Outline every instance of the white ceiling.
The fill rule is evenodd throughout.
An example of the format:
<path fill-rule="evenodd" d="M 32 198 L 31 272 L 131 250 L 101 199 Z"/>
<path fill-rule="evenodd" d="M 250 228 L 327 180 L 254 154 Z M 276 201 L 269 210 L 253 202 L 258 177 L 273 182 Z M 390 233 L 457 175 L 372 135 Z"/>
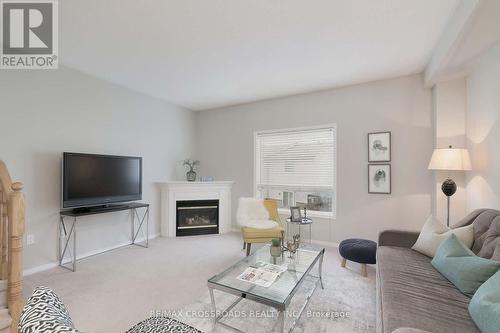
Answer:
<path fill-rule="evenodd" d="M 64 65 L 194 110 L 199 110 L 259 100 L 420 72 L 424 69 L 441 34 L 460 0 L 197 0 L 60 0 L 60 59 Z"/>
<path fill-rule="evenodd" d="M 500 1 L 496 0 L 481 0 L 480 5 L 473 14 L 466 26 L 466 31 L 463 32 L 453 50 L 453 53 L 450 58 L 447 70 L 450 72 L 454 72 L 460 67 L 468 64 L 492 47 L 500 41 Z"/>

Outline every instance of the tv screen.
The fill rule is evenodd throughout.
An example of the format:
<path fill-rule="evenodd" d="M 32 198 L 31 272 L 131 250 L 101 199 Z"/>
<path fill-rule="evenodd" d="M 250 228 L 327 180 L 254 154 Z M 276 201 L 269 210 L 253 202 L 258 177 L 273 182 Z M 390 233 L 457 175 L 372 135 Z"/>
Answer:
<path fill-rule="evenodd" d="M 63 208 L 92 206 L 137 200 L 142 200 L 142 157 L 135 157 L 73 153 L 64 152 L 63 157 Z"/>

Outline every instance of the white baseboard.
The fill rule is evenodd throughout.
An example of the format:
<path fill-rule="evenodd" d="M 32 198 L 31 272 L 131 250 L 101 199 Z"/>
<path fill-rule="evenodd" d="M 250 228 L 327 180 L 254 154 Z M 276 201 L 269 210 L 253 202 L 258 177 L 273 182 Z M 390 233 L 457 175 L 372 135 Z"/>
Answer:
<path fill-rule="evenodd" d="M 77 255 L 76 259 L 78 260 L 86 258 L 107 252 L 124 246 L 131 245 L 129 240 L 126 242 L 120 243 L 115 245 L 106 247 L 88 252 L 83 254 Z M 59 263 L 57 261 L 42 265 L 32 268 L 23 270 L 23 276 L 27 276 L 54 268 L 59 266 Z M 149 240 L 156 239 L 154 238 L 160 237 L 160 234 L 154 234 L 149 237 Z M 137 238 L 136 241 L 138 243 L 145 241 L 145 238 Z M 63 260 L 63 264 L 69 263 L 71 261 L 68 259 L 64 261 Z"/>
<path fill-rule="evenodd" d="M 327 241 L 314 240 L 314 239 L 310 241 L 314 244 L 315 244 L 327 247 L 332 247 L 337 248 L 339 247 L 339 243 Z"/>
<path fill-rule="evenodd" d="M 23 276 L 27 276 L 31 275 L 48 270 L 49 270 L 53 268 L 58 267 L 58 263 L 56 262 L 52 262 L 50 263 L 38 266 L 28 269 L 23 270 Z"/>

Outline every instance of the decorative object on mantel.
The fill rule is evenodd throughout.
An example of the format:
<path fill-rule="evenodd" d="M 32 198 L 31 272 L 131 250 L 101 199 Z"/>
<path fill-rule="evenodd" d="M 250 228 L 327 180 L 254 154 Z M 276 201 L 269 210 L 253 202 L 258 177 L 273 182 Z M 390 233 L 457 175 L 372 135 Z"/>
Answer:
<path fill-rule="evenodd" d="M 381 194 L 391 194 L 391 164 L 368 164 L 368 193 Z"/>
<path fill-rule="evenodd" d="M 186 173 L 186 177 L 187 181 L 191 181 L 192 182 L 196 181 L 196 173 L 194 170 L 197 165 L 199 165 L 200 162 L 198 160 L 186 159 L 185 159 L 182 165 L 189 166 L 190 170 Z"/>
<path fill-rule="evenodd" d="M 450 144 L 448 148 L 438 148 L 434 149 L 428 168 L 430 170 L 459 171 L 468 171 L 472 170 L 469 154 L 467 149 L 453 148 Z M 449 176 L 442 184 L 441 188 L 447 199 L 447 226 L 449 226 L 450 208 L 450 197 L 456 192 L 457 188 L 456 184 Z"/>
<path fill-rule="evenodd" d="M 391 162 L 391 132 L 387 131 L 388 132 L 380 132 L 368 133 L 368 163 L 377 162 Z"/>
<path fill-rule="evenodd" d="M 202 176 L 201 178 L 200 176 L 200 181 L 203 182 L 212 182 L 216 179 L 212 176 Z"/>

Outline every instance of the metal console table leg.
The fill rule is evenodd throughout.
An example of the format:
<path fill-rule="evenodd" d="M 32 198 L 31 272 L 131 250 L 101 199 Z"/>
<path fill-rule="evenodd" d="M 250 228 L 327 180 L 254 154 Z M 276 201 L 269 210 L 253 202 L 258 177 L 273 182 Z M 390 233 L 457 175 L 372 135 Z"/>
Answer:
<path fill-rule="evenodd" d="M 64 218 L 64 216 L 60 216 L 59 231 L 59 266 L 74 272 L 76 271 L 76 225 L 77 221 L 76 217 L 73 218 L 70 226 L 67 225 L 67 223 Z M 71 266 L 67 266 L 68 263 L 64 263 L 66 253 L 69 253 L 69 255 Z M 69 245 L 72 240 L 73 249 L 71 251 Z M 61 245 L 64 238 L 64 246 Z M 68 232 L 68 227 L 70 228 Z"/>
<path fill-rule="evenodd" d="M 57 245 L 58 253 L 59 265 L 64 268 L 72 271 L 76 271 L 76 245 L 77 219 L 80 217 L 129 210 L 132 212 L 131 241 L 130 245 L 135 245 L 147 248 L 149 245 L 149 204 L 145 203 L 131 203 L 126 205 L 119 205 L 115 207 L 109 207 L 105 209 L 70 211 L 60 211 L 60 218 L 58 232 L 59 232 Z M 140 232 L 145 240 L 137 243 Z M 143 212 L 140 208 L 144 208 Z"/>
<path fill-rule="evenodd" d="M 149 244 L 149 206 L 146 206 L 144 212 L 141 217 L 138 211 L 138 208 L 132 208 L 132 224 L 131 228 L 132 242 L 131 244 L 143 247 L 148 248 Z M 145 240 L 142 244 L 140 243 L 136 243 L 137 238 L 140 231 Z M 136 220 L 137 218 L 138 225 L 137 230 L 135 230 Z M 144 231 L 144 226 L 146 230 Z"/>

